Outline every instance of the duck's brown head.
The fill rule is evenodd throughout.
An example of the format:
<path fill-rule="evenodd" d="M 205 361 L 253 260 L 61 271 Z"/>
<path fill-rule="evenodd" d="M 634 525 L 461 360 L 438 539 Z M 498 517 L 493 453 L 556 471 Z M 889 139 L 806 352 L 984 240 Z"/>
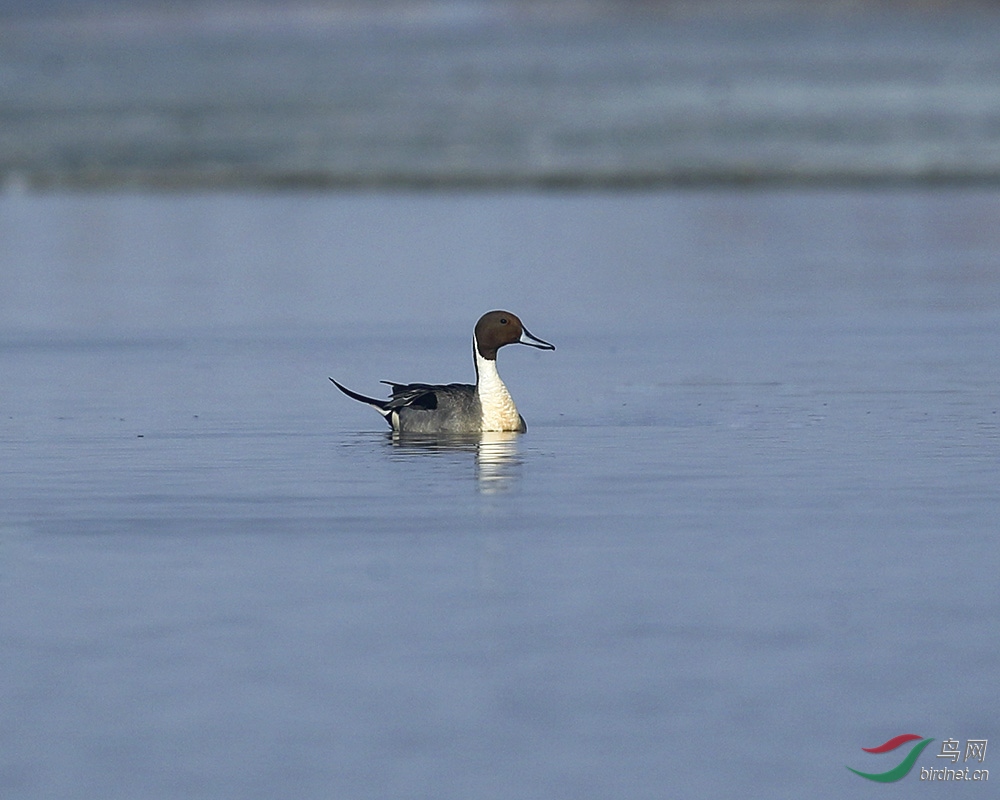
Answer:
<path fill-rule="evenodd" d="M 496 310 L 486 313 L 480 318 L 475 327 L 475 344 L 481 357 L 488 360 L 495 360 L 499 348 L 508 344 L 523 344 L 541 349 L 554 350 L 555 346 L 536 337 L 527 330 L 517 316 L 507 311 Z"/>

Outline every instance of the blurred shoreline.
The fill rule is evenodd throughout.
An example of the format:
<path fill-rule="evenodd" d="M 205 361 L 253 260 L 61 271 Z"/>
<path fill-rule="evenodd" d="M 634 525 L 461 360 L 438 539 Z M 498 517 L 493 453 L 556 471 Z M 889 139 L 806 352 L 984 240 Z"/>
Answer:
<path fill-rule="evenodd" d="M 9 0 L 0 9 L 0 183 L 6 189 L 151 187 L 156 188 L 521 187 L 610 188 L 731 185 L 1000 185 L 1000 8 L 988 3 L 540 2 L 473 0 L 414 2 L 160 2 L 20 3 Z"/>

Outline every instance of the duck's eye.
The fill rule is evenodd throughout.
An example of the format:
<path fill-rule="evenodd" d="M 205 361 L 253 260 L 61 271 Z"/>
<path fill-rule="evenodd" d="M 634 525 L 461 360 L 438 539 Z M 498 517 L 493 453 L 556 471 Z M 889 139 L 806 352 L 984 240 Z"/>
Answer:
<path fill-rule="evenodd" d="M 508 319 L 506 318 L 501 318 L 500 321 L 501 324 L 508 324 Z"/>

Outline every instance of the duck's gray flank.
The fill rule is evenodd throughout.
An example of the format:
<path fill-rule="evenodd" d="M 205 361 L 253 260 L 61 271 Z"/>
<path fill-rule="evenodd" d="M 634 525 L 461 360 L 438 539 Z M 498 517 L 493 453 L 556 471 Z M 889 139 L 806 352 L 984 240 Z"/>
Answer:
<path fill-rule="evenodd" d="M 489 431 L 526 431 L 527 427 L 496 369 L 497 350 L 508 344 L 524 344 L 541 349 L 555 350 L 555 346 L 529 333 L 516 315 L 505 311 L 491 311 L 481 317 L 474 328 L 473 351 L 477 381 L 475 385 L 456 383 L 441 385 L 418 383 L 406 384 L 384 381 L 392 390 L 389 400 L 380 400 L 359 394 L 330 379 L 345 395 L 373 407 L 382 415 L 393 430 L 402 433 L 475 433 Z"/>

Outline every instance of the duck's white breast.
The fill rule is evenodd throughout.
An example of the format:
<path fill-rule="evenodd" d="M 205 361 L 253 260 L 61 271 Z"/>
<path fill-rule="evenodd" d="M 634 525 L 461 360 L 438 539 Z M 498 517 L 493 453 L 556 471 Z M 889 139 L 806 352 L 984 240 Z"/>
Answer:
<path fill-rule="evenodd" d="M 480 399 L 482 418 L 482 430 L 491 432 L 498 431 L 522 431 L 523 422 L 508 390 L 500 377 L 496 367 L 496 361 L 483 358 L 476 351 L 477 373 L 477 393 Z"/>

